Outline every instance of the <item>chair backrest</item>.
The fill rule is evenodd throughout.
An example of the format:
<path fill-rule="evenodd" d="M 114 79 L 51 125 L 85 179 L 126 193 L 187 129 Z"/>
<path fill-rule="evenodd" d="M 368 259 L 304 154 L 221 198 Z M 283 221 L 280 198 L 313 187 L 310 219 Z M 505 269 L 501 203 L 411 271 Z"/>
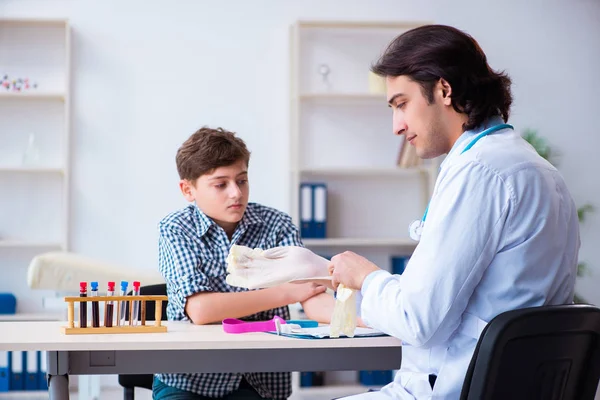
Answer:
<path fill-rule="evenodd" d="M 167 295 L 166 284 L 157 284 L 153 285 L 144 286 L 140 287 L 140 295 Z M 146 320 L 155 320 L 155 302 L 151 301 L 146 303 Z M 167 320 L 167 306 L 168 302 L 164 301 L 162 304 L 162 309 L 161 320 Z"/>
<path fill-rule="evenodd" d="M 497 316 L 486 326 L 479 340 L 467 372 L 460 399 L 467 400 L 593 400 L 597 389 L 600 376 L 600 309 L 590 305 L 569 305 L 536 307 L 508 311 Z"/>
<path fill-rule="evenodd" d="M 126 389 L 132 389 L 136 387 L 146 388 L 147 389 L 152 390 L 153 379 L 154 375 L 152 374 L 120 374 L 118 377 L 119 384 Z M 157 284 L 140 287 L 140 295 L 167 295 L 166 284 Z M 155 314 L 155 306 L 154 302 L 146 302 L 146 320 L 154 320 Z M 161 320 L 167 320 L 167 302 L 162 302 L 162 311 Z M 126 395 L 127 398 L 133 399 L 133 392 L 131 392 L 129 396 Z M 141 316 L 139 316 L 138 320 L 141 320 Z"/>
<path fill-rule="evenodd" d="M 155 285 L 141 286 L 140 289 L 140 295 L 167 295 L 166 284 L 153 284 Z M 152 301 L 146 301 L 146 320 L 154 320 L 155 316 L 155 303 Z M 168 302 L 162 302 L 162 309 L 161 320 L 166 321 L 167 319 L 167 308 Z M 129 303 L 126 303 L 126 313 L 127 319 L 129 316 Z M 139 315 L 137 319 L 141 321 L 141 315 Z M 127 294 L 131 295 L 133 293 L 131 291 Z"/>

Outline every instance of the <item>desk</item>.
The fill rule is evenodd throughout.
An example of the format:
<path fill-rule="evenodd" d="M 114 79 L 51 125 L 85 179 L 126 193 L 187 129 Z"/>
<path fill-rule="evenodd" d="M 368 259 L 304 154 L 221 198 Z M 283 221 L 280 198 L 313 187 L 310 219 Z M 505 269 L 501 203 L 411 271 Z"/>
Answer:
<path fill-rule="evenodd" d="M 125 374 L 207 372 L 252 372 L 350 370 L 374 370 L 399 369 L 401 361 L 401 341 L 391 337 L 353 338 L 312 340 L 282 337 L 265 333 L 226 334 L 220 325 L 199 326 L 179 321 L 163 322 L 168 328 L 168 333 L 74 335 L 63 335 L 59 330 L 67 322 L 49 321 L 38 321 L 30 322 L 16 321 L 12 322 L 0 322 L 0 350 L 12 351 L 29 350 L 47 351 L 50 400 L 69 400 L 68 375 L 105 374 Z"/>

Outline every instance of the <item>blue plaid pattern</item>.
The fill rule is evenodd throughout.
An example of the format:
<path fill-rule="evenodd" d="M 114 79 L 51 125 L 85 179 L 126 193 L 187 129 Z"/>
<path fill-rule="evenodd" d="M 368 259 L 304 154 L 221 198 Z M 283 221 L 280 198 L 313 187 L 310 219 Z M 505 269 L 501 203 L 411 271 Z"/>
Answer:
<path fill-rule="evenodd" d="M 168 320 L 190 320 L 185 313 L 185 305 L 187 297 L 200 292 L 239 292 L 248 290 L 231 286 L 226 283 L 226 259 L 231 245 L 235 244 L 264 249 L 280 246 L 302 246 L 298 230 L 288 215 L 274 209 L 254 203 L 249 203 L 243 218 L 238 225 L 230 242 L 224 230 L 215 223 L 193 204 L 183 209 L 167 215 L 159 224 L 159 269 L 166 282 L 169 301 L 167 310 Z M 158 379 L 168 385 L 205 396 L 218 398 L 223 397 L 237 389 L 243 376 L 262 397 L 270 399 L 287 399 L 291 394 L 291 373 L 211 373 L 209 374 L 157 374 Z M 287 306 L 254 314 L 242 319 L 252 321 L 272 319 L 276 315 L 289 320 L 289 310 Z"/>

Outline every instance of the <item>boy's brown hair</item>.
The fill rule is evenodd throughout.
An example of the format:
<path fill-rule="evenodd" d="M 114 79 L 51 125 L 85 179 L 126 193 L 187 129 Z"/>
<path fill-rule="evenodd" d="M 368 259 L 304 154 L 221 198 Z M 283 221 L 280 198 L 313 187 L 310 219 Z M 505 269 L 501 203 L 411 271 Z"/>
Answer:
<path fill-rule="evenodd" d="M 176 156 L 176 164 L 180 179 L 194 182 L 201 176 L 207 173 L 210 173 L 217 168 L 231 165 L 241 160 L 245 162 L 248 167 L 250 154 L 243 140 L 235 136 L 234 132 L 227 131 L 221 128 L 214 129 L 206 127 L 202 127 L 188 138 L 181 146 L 178 150 Z"/>

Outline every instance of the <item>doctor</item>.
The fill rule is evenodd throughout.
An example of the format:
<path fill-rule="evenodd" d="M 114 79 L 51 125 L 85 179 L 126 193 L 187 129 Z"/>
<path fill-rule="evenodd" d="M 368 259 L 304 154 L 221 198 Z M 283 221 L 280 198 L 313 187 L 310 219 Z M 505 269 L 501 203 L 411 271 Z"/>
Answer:
<path fill-rule="evenodd" d="M 386 78 L 389 106 L 393 109 L 393 133 L 406 136 L 407 144 L 415 147 L 418 156 L 427 159 L 445 155 L 426 214 L 410 226 L 410 235 L 419 242 L 402 275 L 392 275 L 354 252 L 339 253 L 329 262 L 303 247 L 282 247 L 266 251 L 259 258 L 248 254 L 241 258 L 243 278 L 260 288 L 270 281 L 284 282 L 297 278 L 319 277 L 331 272 L 335 287 L 340 283 L 362 293 L 360 310 L 363 323 L 404 341 L 401 368 L 392 383 L 378 391 L 344 398 L 348 400 L 454 400 L 459 398 L 466 371 L 478 339 L 487 322 L 504 311 L 526 307 L 572 303 L 580 242 L 576 207 L 560 174 L 507 124 L 512 100 L 508 75 L 491 70 L 482 50 L 472 37 L 452 27 L 432 25 L 409 30 L 395 39 L 371 70 Z"/>
<path fill-rule="evenodd" d="M 330 265 L 334 286 L 341 283 L 362 293 L 361 315 L 364 323 L 403 340 L 402 365 L 393 382 L 380 391 L 349 397 L 345 399 L 458 399 L 468 365 L 480 334 L 487 322 L 504 311 L 526 307 L 569 303 L 573 301 L 578 253 L 580 243 L 576 207 L 560 174 L 507 124 L 511 103 L 510 80 L 506 74 L 492 71 L 482 50 L 472 37 L 452 27 L 433 25 L 416 28 L 396 38 L 371 70 L 386 79 L 388 102 L 393 111 L 393 133 L 406 136 L 407 144 L 414 146 L 419 157 L 427 159 L 447 154 L 442 164 L 429 206 L 424 216 L 411 225 L 409 234 L 419 242 L 403 274 L 394 276 L 355 253 L 347 252 L 334 256 Z"/>

